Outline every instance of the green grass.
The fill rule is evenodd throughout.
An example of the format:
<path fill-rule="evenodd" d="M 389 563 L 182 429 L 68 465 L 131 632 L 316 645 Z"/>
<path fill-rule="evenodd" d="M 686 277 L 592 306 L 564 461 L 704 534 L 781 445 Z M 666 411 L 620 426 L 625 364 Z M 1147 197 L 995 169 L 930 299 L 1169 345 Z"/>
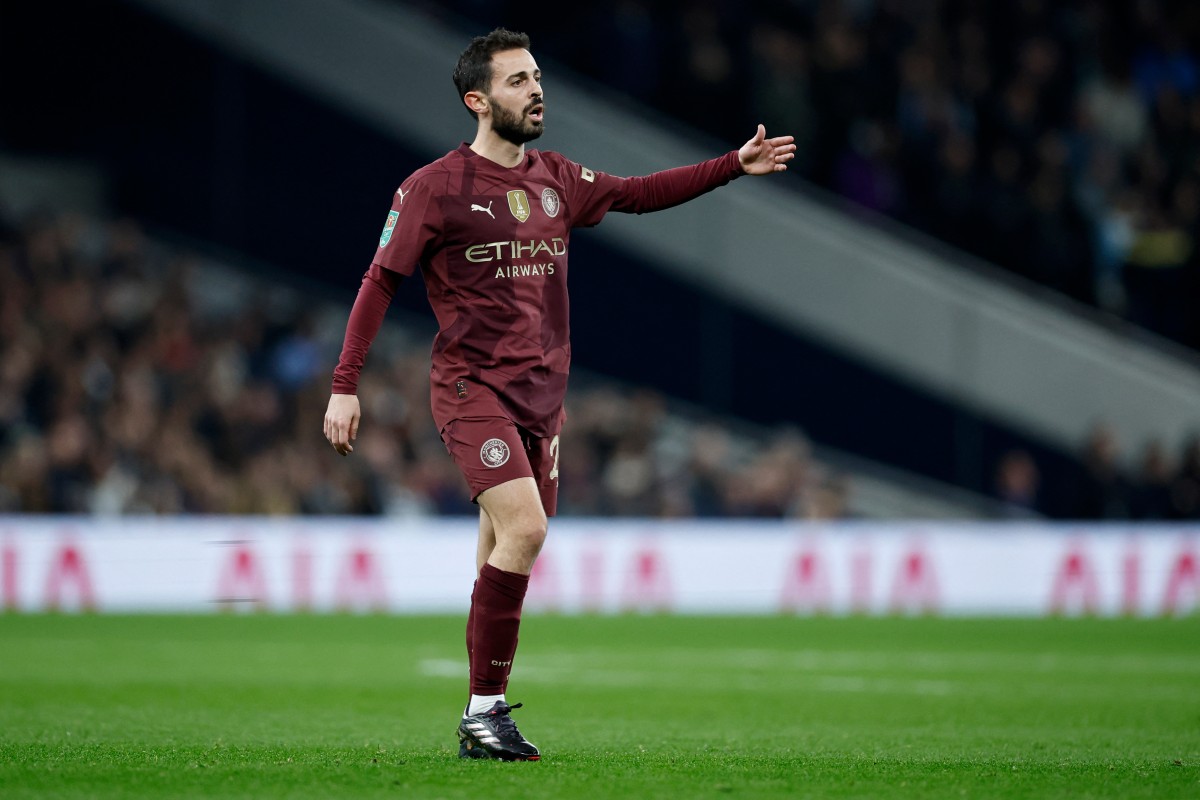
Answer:
<path fill-rule="evenodd" d="M 1139 798 L 1200 797 L 1200 620 L 1008 620 L 596 617 L 528 617 L 509 699 L 527 704 L 514 717 L 545 755 L 541 763 L 509 764 L 458 760 L 453 733 L 465 690 L 461 620 L 443 617 L 260 616 L 144 617 L 0 615 L 0 797 L 202 797 L 579 798 Z"/>

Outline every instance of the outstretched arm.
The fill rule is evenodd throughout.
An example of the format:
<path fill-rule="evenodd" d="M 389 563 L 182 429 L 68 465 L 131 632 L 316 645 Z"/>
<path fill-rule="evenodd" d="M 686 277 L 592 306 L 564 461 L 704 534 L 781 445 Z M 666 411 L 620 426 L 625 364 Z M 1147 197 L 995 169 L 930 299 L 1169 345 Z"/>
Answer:
<path fill-rule="evenodd" d="M 794 158 L 796 149 L 793 135 L 767 138 L 765 126 L 760 123 L 756 134 L 738 152 L 739 161 L 745 173 L 751 175 L 762 175 L 786 171 L 788 162 Z"/>
<path fill-rule="evenodd" d="M 761 175 L 785 171 L 788 162 L 794 158 L 796 147 L 793 136 L 767 138 L 764 126 L 760 124 L 754 137 L 737 151 L 731 151 L 723 156 L 698 164 L 666 170 L 641 177 L 617 179 L 620 183 L 607 210 L 631 213 L 644 213 L 669 208 L 690 200 L 727 183 L 742 175 Z M 593 220 L 585 213 L 583 225 L 594 224 L 600 219 L 599 215 Z"/>

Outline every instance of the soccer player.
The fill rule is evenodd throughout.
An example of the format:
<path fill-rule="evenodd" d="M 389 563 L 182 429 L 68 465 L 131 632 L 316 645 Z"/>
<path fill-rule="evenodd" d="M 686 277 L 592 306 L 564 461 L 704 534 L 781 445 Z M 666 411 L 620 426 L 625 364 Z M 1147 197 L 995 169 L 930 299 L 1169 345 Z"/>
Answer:
<path fill-rule="evenodd" d="M 742 148 L 702 163 L 633 178 L 620 178 L 584 167 L 557 153 L 525 149 L 544 129 L 545 106 L 540 71 L 524 34 L 499 29 L 473 40 L 458 61 L 453 78 L 462 102 L 477 124 L 475 138 L 409 176 L 397 189 L 374 256 L 352 308 L 324 422 L 324 434 L 339 454 L 351 454 L 362 418 L 355 388 L 365 357 L 401 280 L 420 265 L 439 327 L 432 349 L 431 398 L 433 416 L 449 454 L 462 473 L 480 510 L 476 577 L 466 629 L 471 694 L 458 731 L 461 757 L 538 761 L 540 751 L 518 732 L 505 694 L 517 642 L 522 605 L 533 564 L 543 544 L 557 502 L 559 442 L 570 359 L 567 281 L 570 230 L 598 224 L 608 211 L 643 213 L 675 206 L 746 174 L 762 175 L 785 171 L 796 150 L 791 136 L 767 138 L 763 125 Z"/>

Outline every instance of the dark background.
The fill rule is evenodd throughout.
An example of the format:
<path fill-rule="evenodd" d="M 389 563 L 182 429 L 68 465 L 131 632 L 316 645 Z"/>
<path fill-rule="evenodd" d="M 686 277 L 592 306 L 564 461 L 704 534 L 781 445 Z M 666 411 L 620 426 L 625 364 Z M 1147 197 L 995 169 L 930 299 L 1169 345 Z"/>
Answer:
<path fill-rule="evenodd" d="M 327 297 L 343 298 L 348 310 L 397 182 L 430 159 L 403 141 L 353 120 L 250 64 L 226 54 L 132 5 L 117 3 L 6 3 L 0 13 L 0 148 L 13 154 L 80 157 L 104 166 L 115 213 L 136 217 L 158 235 L 177 238 L 271 266 L 327 287 Z M 1063 453 L 775 327 L 719 297 L 677 281 L 584 232 L 576 232 L 572 245 L 573 342 L 577 365 L 756 422 L 798 424 L 820 443 L 981 492 L 990 492 L 993 466 L 1011 447 L 1031 451 L 1042 472 L 1042 496 L 1065 499 L 1080 469 L 1073 454 Z M 394 307 L 430 317 L 422 290 L 409 284 L 399 293 Z M 471 134 L 464 115 L 464 130 L 447 132 L 446 150 Z M 627 358 L 649 348 L 660 354 L 652 358 Z"/>

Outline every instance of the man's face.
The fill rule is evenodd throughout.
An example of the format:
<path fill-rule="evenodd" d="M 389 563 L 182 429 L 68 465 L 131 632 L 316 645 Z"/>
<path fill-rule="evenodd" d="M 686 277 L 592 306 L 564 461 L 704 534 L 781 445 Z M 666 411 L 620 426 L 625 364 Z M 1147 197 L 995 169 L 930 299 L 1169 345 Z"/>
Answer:
<path fill-rule="evenodd" d="M 538 138 L 544 132 L 542 92 L 540 84 L 541 73 L 531 54 L 522 48 L 494 53 L 492 59 L 492 80 L 488 98 L 490 102 L 492 130 L 500 137 L 514 144 L 521 145 Z"/>

